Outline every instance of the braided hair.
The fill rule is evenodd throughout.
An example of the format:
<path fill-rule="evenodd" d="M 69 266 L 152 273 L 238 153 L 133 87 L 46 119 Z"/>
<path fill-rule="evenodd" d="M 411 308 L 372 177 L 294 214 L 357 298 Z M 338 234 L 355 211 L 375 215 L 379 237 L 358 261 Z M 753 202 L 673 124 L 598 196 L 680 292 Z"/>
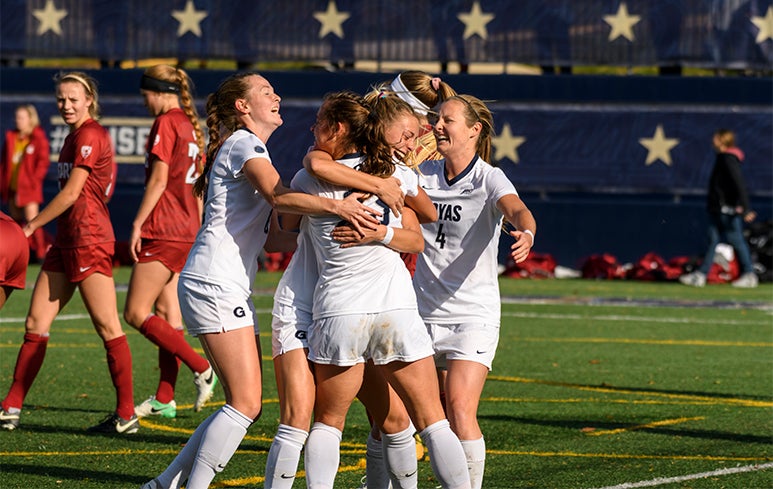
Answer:
<path fill-rule="evenodd" d="M 211 168 L 218 150 L 222 144 L 231 134 L 237 130 L 240 124 L 239 115 L 235 108 L 235 103 L 237 99 L 245 98 L 250 90 L 249 77 L 258 75 L 253 72 L 242 72 L 231 75 L 220 84 L 217 90 L 208 96 L 206 104 L 207 117 L 206 121 L 209 137 L 209 142 L 207 146 L 205 164 L 202 172 L 195 182 L 193 189 L 195 195 L 201 197 L 205 195 Z"/>

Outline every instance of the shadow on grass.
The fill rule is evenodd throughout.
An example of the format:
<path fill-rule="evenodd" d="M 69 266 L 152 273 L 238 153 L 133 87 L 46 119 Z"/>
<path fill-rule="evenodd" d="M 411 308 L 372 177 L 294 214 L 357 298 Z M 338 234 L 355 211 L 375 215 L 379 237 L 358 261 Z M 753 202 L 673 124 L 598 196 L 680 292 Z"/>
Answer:
<path fill-rule="evenodd" d="M 25 424 L 23 419 L 18 431 L 26 433 L 52 434 L 67 435 L 74 435 L 98 438 L 110 439 L 118 441 L 134 442 L 143 444 L 150 443 L 156 443 L 166 445 L 169 447 L 180 447 L 188 441 L 190 435 L 174 433 L 161 434 L 140 428 L 139 432 L 128 435 L 124 435 L 104 433 L 92 433 L 87 431 L 87 425 L 82 428 L 72 427 L 65 427 L 35 424 Z"/>
<path fill-rule="evenodd" d="M 773 437 L 734 433 L 711 430 L 696 430 L 672 429 L 661 427 L 653 427 L 647 428 L 641 427 L 646 422 L 638 423 L 616 423 L 607 421 L 589 420 L 556 420 L 529 418 L 501 415 L 481 415 L 478 420 L 483 420 L 497 422 L 518 423 L 530 425 L 561 428 L 578 431 L 591 427 L 598 431 L 609 430 L 628 430 L 670 436 L 701 439 L 732 441 L 742 443 L 764 444 L 773 445 Z"/>
<path fill-rule="evenodd" d="M 151 479 L 154 476 L 133 476 L 121 473 L 93 470 L 86 470 L 60 466 L 47 466 L 37 465 L 35 461 L 31 461 L 30 465 L 22 464 L 0 464 L 0 472 L 7 474 L 14 474 L 18 476 L 38 476 L 53 479 L 62 480 L 62 487 L 79 487 L 79 483 L 89 483 L 106 487 L 122 488 L 131 487 L 137 487 Z"/>

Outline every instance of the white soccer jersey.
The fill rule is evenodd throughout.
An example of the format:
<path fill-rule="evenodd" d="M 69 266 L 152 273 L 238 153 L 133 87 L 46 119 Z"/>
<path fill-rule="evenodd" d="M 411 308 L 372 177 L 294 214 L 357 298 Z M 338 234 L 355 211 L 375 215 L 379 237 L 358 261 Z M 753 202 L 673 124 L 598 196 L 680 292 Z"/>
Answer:
<path fill-rule="evenodd" d="M 271 207 L 247 179 L 243 171 L 244 164 L 250 159 L 259 158 L 271 159 L 264 143 L 257 136 L 245 129 L 239 129 L 226 140 L 218 152 L 210 172 L 202 226 L 199 230 L 181 275 L 239 290 L 249 295 L 257 269 L 257 257 L 264 245 L 267 236 Z"/>
<path fill-rule="evenodd" d="M 497 266 L 498 246 L 503 215 L 496 207 L 498 200 L 509 194 L 518 195 L 513 185 L 501 170 L 476 157 L 466 170 L 451 181 L 446 180 L 444 160 L 427 161 L 420 165 L 419 182 L 437 208 L 439 218 L 436 222 L 421 225 L 425 241 L 424 252 L 419 255 L 413 281 L 422 318 L 428 323 L 443 323 L 482 322 L 499 325 L 500 321 L 500 301 Z"/>
<path fill-rule="evenodd" d="M 314 293 L 313 315 L 315 320 L 333 316 L 381 312 L 400 309 L 416 309 L 416 300 L 409 273 L 401 261 L 399 254 L 379 243 L 373 243 L 344 249 L 331 236 L 332 229 L 342 221 L 336 216 L 308 216 L 310 235 L 314 244 L 319 276 Z M 297 175 L 296 182 L 303 181 L 307 186 L 298 189 L 308 193 L 341 200 L 347 195 L 348 189 L 317 180 L 300 179 Z M 364 203 L 383 213 L 382 224 L 393 227 L 401 228 L 401 218 L 393 216 L 387 206 L 373 197 Z M 347 158 L 338 161 L 353 168 L 360 162 L 360 158 Z M 399 178 L 402 172 L 394 174 Z"/>
<path fill-rule="evenodd" d="M 418 195 L 418 176 L 416 172 L 402 164 L 397 163 L 395 166 L 395 171 L 393 175 L 401 181 L 401 188 L 406 196 L 415 197 Z"/>
<path fill-rule="evenodd" d="M 278 304 L 292 306 L 311 315 L 312 309 L 314 288 L 318 278 L 317 262 L 310 235 L 308 217 L 302 216 L 300 223 L 296 249 L 278 284 L 274 297 L 275 311 Z M 300 170 L 293 178 L 291 182 L 291 188 L 300 191 L 304 191 L 317 183 L 316 179 L 304 170 Z"/>

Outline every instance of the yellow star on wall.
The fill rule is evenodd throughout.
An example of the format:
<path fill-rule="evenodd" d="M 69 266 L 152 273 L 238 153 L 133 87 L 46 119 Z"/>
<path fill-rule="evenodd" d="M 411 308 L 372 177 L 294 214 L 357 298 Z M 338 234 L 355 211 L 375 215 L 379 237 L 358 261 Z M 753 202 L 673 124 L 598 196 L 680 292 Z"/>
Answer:
<path fill-rule="evenodd" d="M 634 40 L 633 26 L 641 20 L 641 17 L 636 15 L 629 15 L 625 1 L 619 5 L 616 15 L 606 15 L 603 17 L 604 21 L 612 27 L 608 39 L 610 42 L 621 36 L 633 42 Z"/>
<path fill-rule="evenodd" d="M 53 0 L 47 0 L 44 9 L 34 9 L 32 12 L 33 15 L 40 23 L 37 29 L 37 35 L 43 35 L 49 30 L 60 36 L 62 35 L 61 20 L 68 15 L 68 11 L 66 9 L 58 10 L 55 5 Z"/>
<path fill-rule="evenodd" d="M 768 39 L 773 40 L 773 6 L 769 6 L 766 13 L 765 17 L 754 16 L 751 21 L 759 30 L 755 42 L 759 44 Z"/>
<path fill-rule="evenodd" d="M 172 16 L 180 23 L 178 27 L 177 34 L 178 37 L 182 37 L 185 33 L 190 32 L 196 36 L 201 37 L 202 33 L 200 25 L 201 21 L 209 15 L 205 10 L 200 11 L 196 10 L 193 0 L 187 0 L 184 10 L 176 10 L 172 11 Z"/>
<path fill-rule="evenodd" d="M 487 39 L 487 31 L 486 24 L 493 20 L 495 16 L 494 14 L 486 13 L 482 12 L 479 1 L 474 1 L 470 13 L 461 13 L 457 15 L 458 19 L 465 24 L 465 29 L 463 35 L 463 39 L 467 39 L 477 34 L 483 39 Z"/>
<path fill-rule="evenodd" d="M 670 139 L 665 137 L 662 125 L 658 124 L 656 128 L 655 132 L 652 138 L 640 138 L 639 143 L 649 151 L 644 165 L 648 166 L 660 159 L 666 166 L 671 166 L 672 162 L 670 154 L 670 150 L 679 144 L 679 139 Z"/>
<path fill-rule="evenodd" d="M 519 163 L 519 156 L 517 151 L 518 147 L 526 141 L 526 137 L 517 136 L 513 136 L 509 124 L 505 123 L 499 135 L 491 138 L 491 142 L 495 149 L 494 159 L 499 160 L 506 158 L 510 159 L 513 163 Z"/>
<path fill-rule="evenodd" d="M 342 25 L 350 16 L 350 14 L 346 12 L 340 12 L 337 10 L 337 6 L 334 0 L 330 0 L 327 6 L 327 10 L 323 12 L 319 11 L 313 13 L 314 18 L 321 23 L 321 24 L 318 36 L 320 39 L 329 33 L 331 33 L 342 39 L 344 38 L 344 34 Z"/>

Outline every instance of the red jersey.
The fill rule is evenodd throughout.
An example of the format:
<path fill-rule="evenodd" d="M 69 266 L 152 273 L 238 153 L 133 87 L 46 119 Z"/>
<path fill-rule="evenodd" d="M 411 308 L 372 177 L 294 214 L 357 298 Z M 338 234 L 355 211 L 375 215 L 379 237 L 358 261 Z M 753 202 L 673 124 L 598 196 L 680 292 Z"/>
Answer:
<path fill-rule="evenodd" d="M 15 203 L 18 207 L 23 207 L 29 203 L 36 202 L 40 205 L 43 201 L 43 182 L 45 178 L 50 164 L 49 155 L 49 144 L 45 131 L 38 125 L 33 130 L 19 162 L 18 173 L 16 178 Z M 11 181 L 13 177 L 14 169 L 13 161 L 15 148 L 20 134 L 13 129 L 5 133 L 5 142 L 0 162 L 0 195 L 3 201 L 7 201 L 11 193 Z"/>
<path fill-rule="evenodd" d="M 187 242 L 192 243 L 200 226 L 199 207 L 193 192 L 193 184 L 199 175 L 197 164 L 199 157 L 199 150 L 195 137 L 194 128 L 182 109 L 176 108 L 157 116 L 149 134 L 146 149 L 146 184 L 151 175 L 153 162 L 157 159 L 168 165 L 168 179 L 166 189 L 142 226 L 141 238 Z"/>
<path fill-rule="evenodd" d="M 117 167 L 114 157 L 112 142 L 108 132 L 93 119 L 89 119 L 81 126 L 70 133 L 65 139 L 59 157 L 58 169 L 59 189 L 64 188 L 74 167 L 80 167 L 89 170 L 89 175 L 75 203 L 58 217 L 55 244 L 61 248 L 71 248 L 116 241 L 114 235 L 107 204 L 113 193 Z"/>

